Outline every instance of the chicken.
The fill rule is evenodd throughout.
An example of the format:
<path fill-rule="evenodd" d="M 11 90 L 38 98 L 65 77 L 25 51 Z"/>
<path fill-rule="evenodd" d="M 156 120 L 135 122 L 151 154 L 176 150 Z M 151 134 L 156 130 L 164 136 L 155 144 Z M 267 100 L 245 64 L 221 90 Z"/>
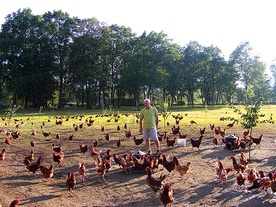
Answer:
<path fill-rule="evenodd" d="M 187 133 L 183 134 L 179 131 L 179 139 L 183 139 L 187 137 L 188 134 Z"/>
<path fill-rule="evenodd" d="M 185 173 L 187 176 L 188 179 L 188 173 L 190 169 L 190 162 L 187 162 L 186 165 L 182 164 L 180 164 L 178 159 L 175 155 L 173 158 L 173 161 L 175 165 L 175 169 L 181 176 L 182 178 Z"/>
<path fill-rule="evenodd" d="M 190 124 L 195 124 L 197 123 L 193 120 L 190 120 Z"/>
<path fill-rule="evenodd" d="M 147 171 L 147 176 L 146 180 L 149 187 L 155 192 L 157 192 L 161 190 L 163 185 L 163 179 L 165 179 L 165 177 L 161 176 L 157 178 L 154 178 L 152 175 L 152 170 L 148 167 L 147 166 L 145 170 Z"/>
<path fill-rule="evenodd" d="M 270 177 L 266 176 L 264 177 L 259 178 L 259 184 L 261 185 L 262 189 L 266 194 L 271 185 L 271 181 Z"/>
<path fill-rule="evenodd" d="M 215 127 L 215 125 L 214 124 L 210 124 L 210 130 L 213 131 Z"/>
<path fill-rule="evenodd" d="M 247 179 L 249 183 L 253 183 L 254 180 L 260 177 L 259 176 L 259 175 L 255 168 L 254 168 L 250 170 L 247 175 Z"/>
<path fill-rule="evenodd" d="M 36 162 L 29 162 L 26 167 L 31 173 L 32 171 L 35 176 L 36 171 L 40 168 L 41 162 L 43 158 L 41 155 Z"/>
<path fill-rule="evenodd" d="M 105 129 L 104 126 L 101 126 L 101 130 L 103 133 Z"/>
<path fill-rule="evenodd" d="M 242 185 L 245 186 L 245 182 L 246 178 L 240 171 L 236 176 L 236 181 L 238 185 L 238 186 L 240 189 Z"/>
<path fill-rule="evenodd" d="M 213 137 L 212 142 L 214 145 L 218 145 L 218 138 L 217 137 Z"/>
<path fill-rule="evenodd" d="M 83 141 L 80 145 L 80 151 L 83 155 L 84 154 L 88 151 L 88 145 L 83 143 Z"/>
<path fill-rule="evenodd" d="M 69 170 L 66 178 L 66 186 L 68 190 L 68 193 L 69 191 L 71 198 L 73 195 L 73 191 L 76 186 L 76 181 L 75 174 L 73 171 L 71 174 Z"/>
<path fill-rule="evenodd" d="M 169 137 L 167 137 L 166 142 L 167 146 L 170 147 L 174 147 L 174 145 L 176 141 L 176 136 L 174 136 L 174 138 L 170 140 Z"/>
<path fill-rule="evenodd" d="M 251 186 L 246 188 L 248 189 L 246 190 L 249 190 L 258 189 L 262 187 L 260 183 L 259 184 L 259 179 L 261 178 L 258 178 L 253 181 Z"/>
<path fill-rule="evenodd" d="M 198 140 L 194 140 L 192 137 L 191 140 L 192 148 L 197 147 L 199 150 L 200 145 L 202 141 L 203 135 L 201 135 Z"/>
<path fill-rule="evenodd" d="M 12 138 L 16 140 L 17 139 L 19 138 L 20 134 L 20 132 L 16 131 L 11 133 Z"/>
<path fill-rule="evenodd" d="M 59 153 L 57 153 L 53 152 L 53 161 L 58 163 L 59 166 L 62 161 L 63 163 L 64 158 L 64 155 L 62 151 Z"/>
<path fill-rule="evenodd" d="M 62 146 L 61 145 L 59 146 L 54 145 L 56 144 L 52 144 L 52 151 L 58 153 L 60 153 L 62 150 Z"/>
<path fill-rule="evenodd" d="M 166 207 L 166 206 L 174 201 L 172 186 L 170 183 L 166 183 L 163 188 L 162 192 L 160 194 L 160 200 L 163 204 Z"/>
<path fill-rule="evenodd" d="M 221 128 L 218 126 L 219 127 L 215 127 L 214 130 L 214 134 L 216 135 L 220 135 Z"/>
<path fill-rule="evenodd" d="M 3 148 L 0 154 L 0 159 L 2 162 L 5 158 L 6 152 L 5 148 Z"/>
<path fill-rule="evenodd" d="M 75 135 L 71 133 L 69 136 L 69 141 L 72 141 L 74 139 Z"/>
<path fill-rule="evenodd" d="M 96 140 L 94 141 L 93 139 L 92 143 L 92 147 L 97 147 L 98 145 L 98 140 Z"/>
<path fill-rule="evenodd" d="M 258 146 L 260 147 L 261 139 L 262 141 L 263 134 L 261 134 L 259 138 L 254 138 L 251 136 L 248 137 L 252 140 L 253 144 L 254 143 Z"/>
<path fill-rule="evenodd" d="M 118 124 L 117 129 L 117 131 L 120 131 L 120 126 Z"/>
<path fill-rule="evenodd" d="M 220 130 L 220 133 L 221 137 L 225 137 L 226 133 L 226 129 L 222 130 Z"/>
<path fill-rule="evenodd" d="M 238 174 L 241 170 L 242 173 L 244 173 L 244 172 L 247 168 L 248 161 L 246 164 L 242 165 L 243 164 L 238 164 L 236 160 L 233 156 L 230 156 L 230 159 L 232 159 L 233 166 L 234 170 L 236 170 Z"/>
<path fill-rule="evenodd" d="M 122 164 L 123 170 L 124 170 L 126 174 L 131 174 L 131 172 L 133 168 L 134 166 L 135 168 L 135 163 L 134 163 L 132 154 L 132 152 L 128 158 L 126 153 L 123 157 L 125 160 L 126 161 Z"/>
<path fill-rule="evenodd" d="M 85 176 L 86 172 L 86 168 L 84 162 L 80 163 L 79 164 L 78 171 L 78 175 L 81 180 L 84 181 Z"/>
<path fill-rule="evenodd" d="M 224 168 L 224 167 L 221 161 L 219 159 L 217 163 L 219 165 L 216 168 L 216 175 L 220 176 L 219 177 L 220 182 L 223 186 L 226 182 L 228 177 L 228 173 L 232 171 L 234 169 L 230 168 Z"/>
<path fill-rule="evenodd" d="M 104 177 L 106 173 L 106 166 L 107 160 L 103 161 L 100 161 L 99 157 L 97 160 L 97 162 L 95 162 L 96 170 L 96 172 L 98 176 L 99 182 L 102 181 L 100 180 L 106 181 Z"/>
<path fill-rule="evenodd" d="M 9 207 L 18 207 L 18 204 L 21 202 L 16 198 L 15 200 L 10 203 Z"/>
<path fill-rule="evenodd" d="M 276 190 L 276 180 L 275 175 L 276 177 L 275 173 L 276 172 L 272 173 L 269 173 L 269 176 L 271 180 L 271 186 L 270 186 L 273 193 L 275 194 Z"/>
<path fill-rule="evenodd" d="M 5 141 L 6 145 L 11 145 L 12 139 L 12 137 L 8 138 L 10 137 L 6 136 Z"/>
<path fill-rule="evenodd" d="M 144 171 L 147 167 L 151 167 L 151 163 L 148 161 L 147 160 L 145 156 L 144 159 L 142 155 L 139 156 L 141 156 L 139 160 L 137 157 L 133 156 L 133 160 L 135 167 L 136 170 L 140 171 Z"/>
<path fill-rule="evenodd" d="M 40 170 L 44 177 L 44 179 L 45 177 L 47 181 L 49 181 L 53 175 L 54 171 L 52 163 L 49 168 L 45 166 L 41 165 L 40 166 Z"/>
<path fill-rule="evenodd" d="M 105 138 L 105 140 L 109 141 L 110 139 L 110 137 L 109 133 L 106 133 Z"/>
<path fill-rule="evenodd" d="M 129 129 L 130 130 L 125 130 L 125 134 L 126 138 L 130 139 L 128 138 L 130 138 L 132 134 L 131 135 L 131 130 Z"/>
<path fill-rule="evenodd" d="M 119 138 L 116 144 L 118 149 L 119 148 L 120 148 L 122 144 L 121 139 Z"/>
<path fill-rule="evenodd" d="M 229 128 L 233 127 L 235 123 L 236 122 L 231 122 L 233 123 L 230 123 L 226 126 Z"/>
<path fill-rule="evenodd" d="M 139 145 L 143 143 L 143 137 L 139 138 L 136 138 L 135 134 L 133 137 L 133 138 L 135 145 Z"/>
<path fill-rule="evenodd" d="M 43 136 L 46 137 L 50 136 L 51 132 L 46 132 L 42 131 Z"/>
<path fill-rule="evenodd" d="M 119 165 L 120 168 L 123 164 L 124 163 L 127 161 L 122 157 L 120 157 L 115 154 L 113 154 L 113 158 L 115 163 Z"/>
<path fill-rule="evenodd" d="M 34 140 L 31 140 L 30 144 L 33 149 L 34 149 L 35 145 L 35 144 Z"/>
<path fill-rule="evenodd" d="M 202 130 L 200 127 L 200 133 L 201 135 L 205 134 L 206 128 L 205 126 Z"/>
<path fill-rule="evenodd" d="M 101 151 L 97 152 L 95 151 L 95 147 L 92 146 L 90 154 L 93 159 L 96 160 L 97 160 L 98 157 L 99 159 Z"/>
<path fill-rule="evenodd" d="M 58 133 L 56 134 L 56 138 L 59 142 L 60 141 L 60 137 L 61 137 L 60 133 Z"/>
<path fill-rule="evenodd" d="M 27 165 L 33 161 L 34 159 L 34 153 L 32 149 L 30 152 L 30 155 L 25 157 L 24 162 L 25 165 Z"/>
<path fill-rule="evenodd" d="M 180 126 L 175 127 L 174 125 L 171 129 L 172 129 L 172 134 L 175 135 L 179 134 L 180 130 Z"/>
<path fill-rule="evenodd" d="M 164 153 L 161 153 L 161 157 L 163 158 L 162 163 L 161 163 L 163 166 L 169 173 L 175 169 L 175 163 L 173 161 L 169 161 Z"/>
<path fill-rule="evenodd" d="M 241 133 L 243 133 L 243 138 L 247 138 L 247 137 L 249 134 L 249 129 L 248 129 L 246 130 L 245 130 Z"/>
<path fill-rule="evenodd" d="M 112 154 L 111 149 L 109 149 L 105 152 L 107 153 L 103 156 L 102 157 L 102 162 L 106 161 L 106 174 L 108 172 L 112 165 Z"/>
<path fill-rule="evenodd" d="M 245 165 L 248 163 L 247 159 L 243 152 L 241 150 L 240 153 L 240 164 Z"/>

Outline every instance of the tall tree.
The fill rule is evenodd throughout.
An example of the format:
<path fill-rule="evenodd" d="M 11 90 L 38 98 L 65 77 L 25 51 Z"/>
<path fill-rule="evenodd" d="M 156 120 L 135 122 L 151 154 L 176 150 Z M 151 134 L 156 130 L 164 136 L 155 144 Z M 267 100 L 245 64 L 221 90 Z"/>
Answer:
<path fill-rule="evenodd" d="M 59 89 L 58 108 L 60 109 L 63 103 L 64 83 L 66 82 L 68 73 L 68 64 L 70 48 L 70 44 L 72 41 L 73 35 L 76 29 L 76 22 L 77 18 L 71 18 L 68 13 L 64 13 L 60 10 L 58 11 L 48 12 L 42 15 L 47 26 L 47 32 L 49 40 L 54 44 L 52 49 L 55 56 L 55 64 L 56 62 L 55 70 L 55 74 L 59 80 Z"/>

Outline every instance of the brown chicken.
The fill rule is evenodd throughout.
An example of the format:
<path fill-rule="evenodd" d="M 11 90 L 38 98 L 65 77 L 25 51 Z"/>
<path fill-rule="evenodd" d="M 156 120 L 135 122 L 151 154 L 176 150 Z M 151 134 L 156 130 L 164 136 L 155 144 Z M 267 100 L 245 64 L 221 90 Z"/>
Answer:
<path fill-rule="evenodd" d="M 106 152 L 106 154 L 102 156 L 102 162 L 105 162 L 106 160 L 106 174 L 108 172 L 112 165 L 112 154 L 111 149 L 108 149 Z"/>
<path fill-rule="evenodd" d="M 173 158 L 173 161 L 175 165 L 175 169 L 183 178 L 184 173 L 185 174 L 187 175 L 187 179 L 188 179 L 188 174 L 190 170 L 190 162 L 186 162 L 188 163 L 186 165 L 182 164 L 180 164 L 178 159 L 175 155 Z"/>
<path fill-rule="evenodd" d="M 80 179 L 80 180 L 84 181 L 85 176 L 86 172 L 86 168 L 84 162 L 80 163 L 79 164 L 78 171 L 78 175 Z"/>
<path fill-rule="evenodd" d="M 247 136 L 248 136 L 250 131 L 249 130 L 248 128 L 247 130 L 245 130 L 241 133 L 243 133 L 243 138 L 247 138 Z"/>
<path fill-rule="evenodd" d="M 134 154 L 130 153 L 129 158 L 126 153 L 123 157 L 125 160 L 126 161 L 122 164 L 123 170 L 124 170 L 126 174 L 131 174 L 132 169 L 135 167 L 135 164 L 133 160 L 133 155 Z"/>
<path fill-rule="evenodd" d="M 99 183 L 101 180 L 106 181 L 104 177 L 106 173 L 106 163 L 108 162 L 107 160 L 103 161 L 100 161 L 99 157 L 97 160 L 97 162 L 95 162 L 96 170 L 96 174 L 97 172 Z"/>
<path fill-rule="evenodd" d="M 205 134 L 206 128 L 205 126 L 202 130 L 200 127 L 200 133 L 201 135 Z"/>
<path fill-rule="evenodd" d="M 174 147 L 174 145 L 176 141 L 176 136 L 174 136 L 173 139 L 170 140 L 169 137 L 167 137 L 166 142 L 167 146 L 170 147 Z"/>
<path fill-rule="evenodd" d="M 241 150 L 240 153 L 240 164 L 245 165 L 248 163 L 247 158 L 243 152 Z"/>
<path fill-rule="evenodd" d="M 54 145 L 56 144 L 52 144 L 52 148 L 53 152 L 60 153 L 62 150 L 62 146 L 61 145 L 59 146 Z"/>
<path fill-rule="evenodd" d="M 221 161 L 219 159 L 217 163 L 218 164 L 216 168 L 216 175 L 220 176 L 219 177 L 220 182 L 223 186 L 226 182 L 228 177 L 228 173 L 232 171 L 234 169 L 230 168 L 224 168 L 224 167 Z"/>
<path fill-rule="evenodd" d="M 5 158 L 6 152 L 5 148 L 3 148 L 0 154 L 0 159 L 2 162 Z"/>
<path fill-rule="evenodd" d="M 147 166 L 145 170 L 147 171 L 147 176 L 146 180 L 149 187 L 155 192 L 157 192 L 162 189 L 163 184 L 163 180 L 166 178 L 161 174 L 160 177 L 156 178 L 155 179 L 152 175 L 152 170 L 148 167 Z"/>
<path fill-rule="evenodd" d="M 139 138 L 136 138 L 135 134 L 133 137 L 133 138 L 135 145 L 139 145 L 143 143 L 143 137 Z"/>
<path fill-rule="evenodd" d="M 40 165 L 40 170 L 44 177 L 44 179 L 45 177 L 47 181 L 49 181 L 53 175 L 54 172 L 53 165 L 50 165 L 50 167 L 45 167 L 47 166 Z"/>
<path fill-rule="evenodd" d="M 213 137 L 212 142 L 214 145 L 218 145 L 218 138 L 217 137 Z"/>
<path fill-rule="evenodd" d="M 30 155 L 25 157 L 24 162 L 25 165 L 27 165 L 33 161 L 34 159 L 34 153 L 32 149 L 30 152 Z"/>
<path fill-rule="evenodd" d="M 20 201 L 16 198 L 15 200 L 10 203 L 9 207 L 18 207 L 18 204 L 20 204 Z"/>
<path fill-rule="evenodd" d="M 31 173 L 32 171 L 35 176 L 36 171 L 40 168 L 41 162 L 43 158 L 41 155 L 36 162 L 29 162 L 26 167 Z"/>
<path fill-rule="evenodd" d="M 69 170 L 68 173 L 66 177 L 66 186 L 68 190 L 68 193 L 69 191 L 71 198 L 73 195 L 73 191 L 76 186 L 76 181 L 75 174 L 73 171 L 71 174 Z"/>
<path fill-rule="evenodd" d="M 195 147 L 199 149 L 200 146 L 202 141 L 203 135 L 201 135 L 198 140 L 193 140 L 195 139 L 191 138 L 192 149 Z"/>
<path fill-rule="evenodd" d="M 169 173 L 175 169 L 175 163 L 173 161 L 169 161 L 164 153 L 161 153 L 162 163 L 161 163 L 163 166 Z"/>
<path fill-rule="evenodd" d="M 259 184 L 261 185 L 262 189 L 263 192 L 264 190 L 264 194 L 265 192 L 266 194 L 271 185 L 271 181 L 270 177 L 266 176 L 264 177 L 259 178 Z"/>
<path fill-rule="evenodd" d="M 257 172 L 255 168 L 254 168 L 250 170 L 247 175 L 247 179 L 249 183 L 254 183 L 252 182 L 260 177 L 258 172 Z"/>
<path fill-rule="evenodd" d="M 96 160 L 100 157 L 100 155 L 101 151 L 97 152 L 96 152 L 94 147 L 92 146 L 90 154 L 93 159 Z"/>
<path fill-rule="evenodd" d="M 175 127 L 174 125 L 171 129 L 172 129 L 172 134 L 175 135 L 179 134 L 180 130 L 180 126 Z"/>
<path fill-rule="evenodd" d="M 83 155 L 84 154 L 88 151 L 88 145 L 83 143 L 83 141 L 80 145 L 80 151 Z"/>
<path fill-rule="evenodd" d="M 62 161 L 63 163 L 64 158 L 64 155 L 62 151 L 59 153 L 57 153 L 53 152 L 53 160 L 55 163 L 56 161 L 59 166 Z"/>
<path fill-rule="evenodd" d="M 92 147 L 97 147 L 98 145 L 98 140 L 96 140 L 94 141 L 93 139 L 92 143 Z"/>
<path fill-rule="evenodd" d="M 236 181 L 238 185 L 239 189 L 240 189 L 242 185 L 245 186 L 245 182 L 246 178 L 240 171 L 236 176 Z"/>
<path fill-rule="evenodd" d="M 5 141 L 6 145 L 11 145 L 12 139 L 12 137 L 8 138 L 10 137 L 6 136 Z"/>
<path fill-rule="evenodd" d="M 43 136 L 45 137 L 49 137 L 51 133 L 52 132 L 46 132 L 42 131 Z"/>
<path fill-rule="evenodd" d="M 129 129 L 130 130 L 125 130 L 125 134 L 126 138 L 130 139 L 128 138 L 130 138 L 132 134 L 131 135 L 131 130 Z"/>
<path fill-rule="evenodd" d="M 230 123 L 226 126 L 229 128 L 233 127 L 235 123 L 236 122 L 231 122 L 233 123 Z"/>
<path fill-rule="evenodd" d="M 113 159 L 115 163 L 119 165 L 120 168 L 123 164 L 124 163 L 126 162 L 125 158 L 121 157 L 117 156 L 119 155 L 113 154 Z"/>
<path fill-rule="evenodd" d="M 247 168 L 248 161 L 245 165 L 244 163 L 244 165 L 237 163 L 236 159 L 232 156 L 230 156 L 230 159 L 232 159 L 233 166 L 234 170 L 236 170 L 238 174 L 241 170 L 242 173 L 244 173 Z"/>
<path fill-rule="evenodd" d="M 120 148 L 122 144 L 121 139 L 119 138 L 116 144 L 118 149 L 119 148 Z"/>
<path fill-rule="evenodd" d="M 166 183 L 163 188 L 162 192 L 160 194 L 160 200 L 163 204 L 166 207 L 166 206 L 174 201 L 173 192 L 172 185 L 170 183 Z"/>
<path fill-rule="evenodd" d="M 109 141 L 110 139 L 110 134 L 108 133 L 106 133 L 105 138 L 105 140 Z"/>

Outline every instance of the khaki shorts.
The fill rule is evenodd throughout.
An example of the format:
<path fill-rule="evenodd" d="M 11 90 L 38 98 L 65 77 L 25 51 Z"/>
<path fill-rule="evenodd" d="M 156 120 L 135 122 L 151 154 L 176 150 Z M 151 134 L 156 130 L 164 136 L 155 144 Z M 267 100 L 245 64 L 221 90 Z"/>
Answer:
<path fill-rule="evenodd" d="M 145 140 L 149 140 L 149 138 L 152 138 L 152 140 L 158 140 L 157 132 L 156 128 L 152 128 L 150 129 L 143 129 L 143 139 Z"/>

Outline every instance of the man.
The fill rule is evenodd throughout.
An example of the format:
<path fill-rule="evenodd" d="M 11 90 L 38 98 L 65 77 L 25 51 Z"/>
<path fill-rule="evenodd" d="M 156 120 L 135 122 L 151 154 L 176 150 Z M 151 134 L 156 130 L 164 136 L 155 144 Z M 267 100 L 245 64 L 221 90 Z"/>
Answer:
<path fill-rule="evenodd" d="M 155 153 L 159 154 L 160 152 L 160 143 L 157 134 L 158 125 L 159 121 L 158 116 L 158 110 L 154 107 L 152 107 L 149 99 L 145 99 L 144 102 L 144 106 L 146 107 L 142 109 L 140 115 L 140 130 L 139 130 L 142 135 L 143 132 L 143 138 L 146 142 L 146 145 L 148 149 L 148 155 L 150 155 L 152 153 L 150 145 L 150 139 L 151 137 L 153 141 L 154 140 L 156 146 L 157 152 Z"/>

